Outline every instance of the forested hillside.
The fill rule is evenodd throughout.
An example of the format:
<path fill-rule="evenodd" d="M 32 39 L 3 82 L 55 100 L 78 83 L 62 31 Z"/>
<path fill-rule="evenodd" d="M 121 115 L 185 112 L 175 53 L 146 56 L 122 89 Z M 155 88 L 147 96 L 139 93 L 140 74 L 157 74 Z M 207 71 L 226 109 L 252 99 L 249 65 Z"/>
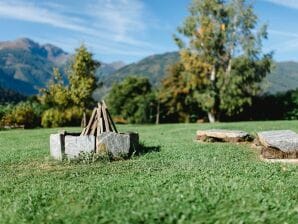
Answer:
<path fill-rule="evenodd" d="M 0 84 L 4 87 L 15 91 L 25 95 L 30 95 L 38 93 L 38 88 L 45 87 L 52 75 L 53 68 L 58 67 L 66 81 L 65 73 L 72 56 L 56 46 L 49 44 L 41 45 L 27 38 L 23 38 L 15 41 L 0 42 Z M 107 63 L 101 62 L 101 67 L 97 70 L 96 75 L 102 85 L 101 89 L 98 89 L 95 94 L 96 98 L 100 98 L 106 94 L 114 83 L 116 83 L 131 75 L 148 77 L 150 81 L 154 86 L 158 86 L 166 73 L 168 66 L 178 61 L 179 57 L 178 51 L 168 53 L 150 56 L 143 59 L 138 62 L 127 65 L 120 61 L 119 62 Z M 265 91 L 270 93 L 283 92 L 298 88 L 298 62 L 277 62 L 272 72 L 263 83 Z"/>
<path fill-rule="evenodd" d="M 25 96 L 22 95 L 12 90 L 6 89 L 0 86 L 0 104 L 11 103 L 16 103 L 25 99 Z"/>

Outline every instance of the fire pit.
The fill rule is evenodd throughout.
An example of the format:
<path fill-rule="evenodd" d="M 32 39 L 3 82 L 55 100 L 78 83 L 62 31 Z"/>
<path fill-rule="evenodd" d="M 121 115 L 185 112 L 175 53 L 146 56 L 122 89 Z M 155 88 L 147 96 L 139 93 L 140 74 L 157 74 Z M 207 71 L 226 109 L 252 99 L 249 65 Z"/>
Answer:
<path fill-rule="evenodd" d="M 118 133 L 117 129 L 115 125 L 104 101 L 102 101 L 93 111 L 87 126 L 83 128 L 82 133 L 69 133 L 64 131 L 60 133 L 50 135 L 50 153 L 53 158 L 57 160 L 62 160 L 63 158 L 76 159 L 82 152 L 87 153 L 95 153 L 110 156 L 114 158 L 121 157 L 128 157 L 138 150 L 139 144 L 139 137 L 138 133 Z"/>

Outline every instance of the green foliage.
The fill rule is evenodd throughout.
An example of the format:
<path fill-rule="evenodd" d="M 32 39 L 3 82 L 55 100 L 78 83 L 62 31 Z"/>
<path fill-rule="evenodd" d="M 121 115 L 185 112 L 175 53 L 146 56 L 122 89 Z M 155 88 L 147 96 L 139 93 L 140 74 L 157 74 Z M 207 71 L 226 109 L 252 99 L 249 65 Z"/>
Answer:
<path fill-rule="evenodd" d="M 17 103 L 21 101 L 26 99 L 27 98 L 19 93 L 12 90 L 1 87 L 1 84 L 0 86 L 0 104 L 11 103 Z"/>
<path fill-rule="evenodd" d="M 83 115 L 83 109 L 79 107 L 73 106 L 74 107 L 70 107 L 63 110 L 58 108 L 51 108 L 45 111 L 42 115 L 41 125 L 44 127 L 53 127 L 72 126 L 79 125 Z"/>
<path fill-rule="evenodd" d="M 239 113 L 243 111 L 244 106 L 252 104 L 252 100 L 253 96 L 257 96 L 261 91 L 261 86 L 260 84 L 266 75 L 269 73 L 271 64 L 271 58 L 268 56 L 256 61 L 243 56 L 233 59 L 232 64 L 232 68 L 231 72 L 230 77 L 226 78 L 227 77 L 222 76 L 218 78 L 218 82 L 220 99 L 220 110 L 226 114 L 231 116 L 235 114 Z"/>
<path fill-rule="evenodd" d="M 41 93 L 39 99 L 41 103 L 42 104 L 47 106 L 48 107 L 55 107 L 61 109 L 67 108 L 71 103 L 69 90 L 68 89 L 65 85 L 65 84 L 59 71 L 57 68 L 54 68 L 53 73 L 53 77 L 48 84 L 48 87 L 45 89 L 41 89 Z"/>
<path fill-rule="evenodd" d="M 1 120 L 4 116 L 12 111 L 14 105 L 10 104 L 1 105 L 0 103 L 0 122 Z"/>
<path fill-rule="evenodd" d="M 69 86 L 65 86 L 62 76 L 58 69 L 54 69 L 52 80 L 48 83 L 48 87 L 46 89 L 42 89 L 40 93 L 39 100 L 47 109 L 42 115 L 42 121 L 41 123 L 43 127 L 51 127 L 68 126 L 79 125 L 84 112 L 86 112 L 90 106 L 94 104 L 92 97 L 93 92 L 96 86 L 95 70 L 99 64 L 92 59 L 92 54 L 87 51 L 86 47 L 83 44 L 80 48 L 76 49 L 76 53 L 69 73 Z"/>
<path fill-rule="evenodd" d="M 39 115 L 37 109 L 36 111 L 37 106 L 32 104 L 28 102 L 22 102 L 13 107 L 13 109 L 5 114 L 2 118 L 1 122 L 3 126 L 13 126 L 11 127 L 18 126 L 24 126 L 24 128 L 32 128 L 36 127 L 40 125 Z"/>
<path fill-rule="evenodd" d="M 191 78 L 190 86 L 194 92 L 194 95 L 203 110 L 207 111 L 210 122 L 220 118 L 221 113 L 226 113 L 230 114 L 237 113 L 243 108 L 243 106 L 250 103 L 252 97 L 259 93 L 259 84 L 270 71 L 271 63 L 271 55 L 263 55 L 261 49 L 262 40 L 267 37 L 266 27 L 261 27 L 257 33 L 257 17 L 253 10 L 253 6 L 244 0 L 223 1 L 213 0 L 194 0 L 190 8 L 190 15 L 179 29 L 179 33 L 188 39 L 188 43 L 184 43 L 182 38 L 175 36 L 175 40 L 181 49 L 180 54 L 185 76 L 196 77 L 196 79 Z"/>
<path fill-rule="evenodd" d="M 53 108 L 52 108 L 45 111 L 42 116 L 41 125 L 44 127 L 55 127 L 64 126 L 65 122 L 63 114 L 61 110 Z"/>
<path fill-rule="evenodd" d="M 151 85 L 148 79 L 143 77 L 135 77 L 131 76 L 126 78 L 119 84 L 114 84 L 107 98 L 107 102 L 109 106 L 110 112 L 114 115 L 122 116 L 123 118 L 131 123 L 150 123 L 150 114 L 152 117 L 152 105 L 151 105 L 154 101 L 154 95 L 152 94 Z"/>
<path fill-rule="evenodd" d="M 257 131 L 267 130 L 288 129 L 298 132 L 298 121 L 280 121 L 276 122 L 250 122 L 206 124 L 181 124 L 153 126 L 149 125 L 119 125 L 120 131 L 138 131 L 145 146 L 150 147 L 160 146 L 160 152 L 149 152 L 138 157 L 134 157 L 130 160 L 89 164 L 61 163 L 45 159 L 49 154 L 49 134 L 54 133 L 59 129 L 43 129 L 23 131 L 17 130 L 0 132 L 0 162 L 1 166 L 0 193 L 0 219 L 2 223 L 147 223 L 281 223 L 296 224 L 298 219 L 297 208 L 297 189 L 298 181 L 297 164 L 266 163 L 260 160 L 257 151 L 251 149 L 248 145 L 236 144 L 221 144 L 207 143 L 201 144 L 193 141 L 194 134 L 198 128 L 203 129 L 219 128 L 244 130 L 253 133 Z M 70 132 L 79 131 L 78 127 L 65 130 Z"/>
<path fill-rule="evenodd" d="M 160 88 L 158 97 L 163 108 L 163 120 L 167 121 L 182 122 L 187 122 L 192 121 L 193 117 L 198 118 L 198 114 L 201 112 L 197 103 L 194 99 L 193 92 L 189 84 L 193 81 L 189 79 L 191 77 L 183 75 L 184 69 L 183 64 L 177 63 L 169 67 L 167 75 L 162 82 L 161 88 Z"/>
<path fill-rule="evenodd" d="M 284 99 L 285 97 L 284 103 L 286 108 L 287 108 L 285 116 L 285 119 L 293 120 L 297 120 L 298 118 L 298 89 L 294 90 L 296 91 L 290 91 L 286 93 Z"/>
<path fill-rule="evenodd" d="M 64 160 L 69 164 L 92 164 L 98 162 L 105 163 L 110 162 L 112 158 L 111 156 L 106 154 L 102 155 L 97 153 L 91 152 L 83 152 L 79 153 L 79 156 L 73 159 L 66 158 L 68 159 Z"/>
<path fill-rule="evenodd" d="M 80 48 L 76 49 L 76 53 L 73 62 L 71 66 L 71 70 L 69 72 L 69 83 L 70 81 L 69 90 L 70 96 L 73 103 L 77 106 L 84 107 L 82 108 L 90 107 L 94 102 L 92 95 L 96 87 L 96 83 L 95 72 L 96 68 L 100 66 L 100 64 L 94 61 L 92 57 L 92 54 L 88 51 L 84 45 L 81 45 Z"/>

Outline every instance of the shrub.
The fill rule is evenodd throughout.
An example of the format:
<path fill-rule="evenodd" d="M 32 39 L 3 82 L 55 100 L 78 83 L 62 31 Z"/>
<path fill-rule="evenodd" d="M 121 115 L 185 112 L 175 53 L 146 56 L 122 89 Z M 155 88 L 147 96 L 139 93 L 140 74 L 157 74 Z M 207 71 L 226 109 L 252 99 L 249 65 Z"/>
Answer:
<path fill-rule="evenodd" d="M 153 111 L 151 105 L 155 100 L 154 93 L 153 95 L 151 85 L 148 79 L 143 77 L 139 77 L 129 76 L 124 79 L 121 83 L 115 84 L 113 86 L 107 97 L 107 101 L 112 114 L 122 118 L 130 123 L 150 123 Z"/>
<path fill-rule="evenodd" d="M 60 110 L 59 112 L 59 109 L 52 108 L 47 110 L 42 114 L 41 123 L 41 125 L 44 127 L 55 127 L 64 126 L 64 122 L 63 113 L 62 114 Z"/>
<path fill-rule="evenodd" d="M 61 110 L 56 108 L 52 108 L 47 110 L 42 114 L 41 125 L 44 127 L 48 127 L 48 128 L 52 127 L 71 126 L 76 126 L 80 124 L 83 114 L 84 110 L 78 107 L 73 107 L 63 110 Z"/>
<path fill-rule="evenodd" d="M 7 114 L 11 112 L 13 108 L 13 105 L 11 104 L 8 104 L 4 105 L 0 105 L 0 120 Z"/>
<path fill-rule="evenodd" d="M 1 122 L 4 126 L 24 126 L 24 128 L 33 128 L 39 126 L 40 122 L 40 119 L 38 115 L 34 109 L 33 105 L 27 102 L 24 102 L 17 104 L 12 110 L 4 115 Z"/>

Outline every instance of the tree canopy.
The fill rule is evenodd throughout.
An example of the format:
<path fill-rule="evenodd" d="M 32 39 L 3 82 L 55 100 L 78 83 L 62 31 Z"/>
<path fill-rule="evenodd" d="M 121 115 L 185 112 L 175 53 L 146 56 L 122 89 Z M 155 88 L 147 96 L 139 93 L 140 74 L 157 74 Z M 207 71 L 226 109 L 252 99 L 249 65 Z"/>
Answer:
<path fill-rule="evenodd" d="M 150 107 L 151 102 L 154 101 L 154 96 L 152 92 L 151 85 L 148 79 L 144 77 L 129 76 L 120 83 L 114 84 L 107 97 L 107 102 L 110 110 L 112 114 L 122 117 L 125 120 L 131 123 L 148 123 L 153 116 L 153 112 Z"/>
<path fill-rule="evenodd" d="M 239 112 L 244 105 L 251 103 L 251 98 L 260 91 L 260 82 L 270 71 L 272 54 L 262 54 L 262 40 L 267 38 L 266 26 L 258 27 L 258 20 L 256 15 L 253 10 L 253 6 L 250 1 L 244 0 L 233 0 L 229 1 L 219 0 L 193 0 L 190 9 L 190 16 L 187 17 L 183 25 L 177 29 L 180 35 L 175 35 L 175 40 L 180 49 L 181 63 L 184 68 L 183 74 L 189 81 L 189 86 L 194 92 L 194 96 L 202 109 L 208 113 L 209 121 L 213 122 L 220 118 L 220 113 L 226 113 L 231 114 Z"/>
<path fill-rule="evenodd" d="M 101 65 L 93 59 L 91 54 L 83 44 L 76 51 L 73 61 L 68 72 L 69 82 L 68 86 L 64 83 L 58 69 L 54 69 L 52 79 L 48 84 L 47 88 L 41 90 L 39 98 L 40 102 L 48 109 L 43 112 L 41 124 L 45 127 L 53 127 L 67 125 L 78 125 L 84 113 L 95 103 L 92 97 L 92 95 L 96 87 L 95 69 Z"/>

